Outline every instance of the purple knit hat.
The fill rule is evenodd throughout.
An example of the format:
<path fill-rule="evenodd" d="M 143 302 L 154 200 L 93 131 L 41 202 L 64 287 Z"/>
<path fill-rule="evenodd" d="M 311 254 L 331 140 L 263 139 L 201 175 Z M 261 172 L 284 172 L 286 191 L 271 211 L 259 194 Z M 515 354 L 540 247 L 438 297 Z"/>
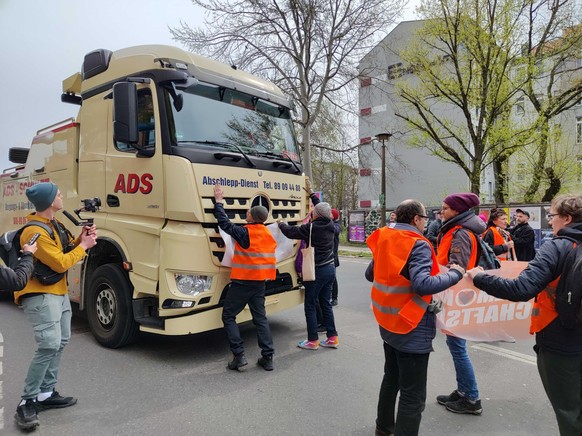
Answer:
<path fill-rule="evenodd" d="M 465 212 L 474 207 L 479 205 L 480 203 L 479 197 L 476 194 L 467 192 L 468 193 L 458 193 L 452 194 L 446 197 L 443 202 L 456 211 L 460 213 Z"/>

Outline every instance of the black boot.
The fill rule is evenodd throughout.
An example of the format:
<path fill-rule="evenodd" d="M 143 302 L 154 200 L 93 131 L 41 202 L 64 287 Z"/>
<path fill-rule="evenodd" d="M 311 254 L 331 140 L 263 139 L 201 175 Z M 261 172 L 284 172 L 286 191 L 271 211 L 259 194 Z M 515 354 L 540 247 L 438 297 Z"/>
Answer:
<path fill-rule="evenodd" d="M 248 362 L 244 354 L 244 352 L 241 353 L 236 355 L 233 355 L 233 360 L 229 362 L 227 366 L 229 368 L 228 369 L 241 371 L 241 368 L 247 365 L 249 363 Z"/>
<path fill-rule="evenodd" d="M 272 354 L 267 356 L 262 356 L 262 357 L 258 359 L 258 365 L 262 367 L 267 371 L 271 371 L 274 369 L 273 362 L 273 358 Z"/>

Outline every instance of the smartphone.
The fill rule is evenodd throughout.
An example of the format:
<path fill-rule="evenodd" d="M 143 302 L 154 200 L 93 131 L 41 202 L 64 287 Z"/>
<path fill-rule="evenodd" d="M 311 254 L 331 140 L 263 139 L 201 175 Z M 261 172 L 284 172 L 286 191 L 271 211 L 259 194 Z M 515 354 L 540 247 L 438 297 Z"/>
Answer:
<path fill-rule="evenodd" d="M 27 245 L 31 245 L 35 243 L 38 238 L 40 237 L 40 233 L 35 233 L 32 237 L 27 243 Z"/>

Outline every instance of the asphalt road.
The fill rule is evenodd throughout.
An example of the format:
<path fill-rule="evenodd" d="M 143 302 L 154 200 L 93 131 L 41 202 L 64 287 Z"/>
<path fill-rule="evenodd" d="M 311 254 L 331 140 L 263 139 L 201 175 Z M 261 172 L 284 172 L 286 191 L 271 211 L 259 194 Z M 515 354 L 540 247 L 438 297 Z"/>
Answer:
<path fill-rule="evenodd" d="M 41 412 L 38 435 L 328 435 L 373 435 L 377 396 L 382 376 L 384 359 L 378 329 L 369 308 L 369 285 L 362 276 L 369 260 L 342 258 L 338 273 L 340 288 L 340 303 L 335 312 L 340 338 L 340 348 L 305 351 L 295 347 L 306 335 L 302 306 L 270 318 L 276 348 L 275 371 L 266 372 L 255 364 L 259 351 L 253 326 L 250 322 L 241 327 L 250 364 L 244 374 L 225 369 L 230 354 L 223 332 L 218 330 L 188 337 L 162 337 L 143 334 L 135 345 L 119 350 L 101 348 L 92 337 L 83 318 L 75 318 L 72 339 L 63 356 L 58 390 L 61 394 L 78 396 L 78 404 L 71 408 Z M 455 377 L 451 359 L 442 334 L 438 333 L 429 365 L 428 398 L 421 426 L 421 435 L 558 435 L 555 418 L 538 376 L 531 340 L 514 343 L 470 344 L 469 351 L 477 373 L 484 411 L 481 416 L 459 415 L 448 412 L 434 400 L 437 394 L 449 394 L 455 387 Z M 20 309 L 4 300 L 0 304 L 0 435 L 19 434 L 13 422 L 14 410 L 19 399 L 26 370 L 35 347 L 30 329 Z"/>

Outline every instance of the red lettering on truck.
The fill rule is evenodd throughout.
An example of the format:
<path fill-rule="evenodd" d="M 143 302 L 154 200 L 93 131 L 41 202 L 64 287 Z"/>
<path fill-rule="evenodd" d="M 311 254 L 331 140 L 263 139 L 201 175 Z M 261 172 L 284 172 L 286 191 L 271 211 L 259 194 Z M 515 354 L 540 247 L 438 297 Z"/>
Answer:
<path fill-rule="evenodd" d="M 138 191 L 144 194 L 149 194 L 153 190 L 153 186 L 152 182 L 153 178 L 152 174 L 146 173 L 140 176 L 139 174 L 131 173 L 127 175 L 127 181 L 125 174 L 119 174 L 118 178 L 115 185 L 114 192 L 128 193 L 133 194 L 138 192 Z"/>

